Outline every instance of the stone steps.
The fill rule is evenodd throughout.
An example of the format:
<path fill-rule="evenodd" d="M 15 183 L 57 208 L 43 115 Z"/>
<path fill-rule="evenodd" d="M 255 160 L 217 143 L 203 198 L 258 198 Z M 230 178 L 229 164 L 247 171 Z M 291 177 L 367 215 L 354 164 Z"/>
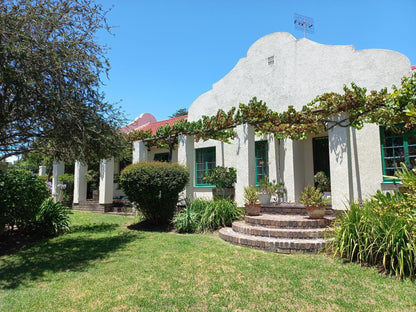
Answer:
<path fill-rule="evenodd" d="M 262 214 L 259 216 L 246 216 L 244 221 L 248 224 L 255 226 L 261 226 L 271 228 L 282 228 L 303 229 L 324 228 L 331 224 L 333 217 L 327 217 L 320 219 L 311 219 L 305 215 L 292 215 L 270 214 Z"/>
<path fill-rule="evenodd" d="M 308 228 L 304 229 L 284 228 L 271 228 L 259 226 L 255 226 L 248 224 L 243 221 L 237 221 L 232 223 L 232 231 L 248 235 L 259 236 L 277 238 L 305 239 L 324 238 L 325 228 Z"/>
<path fill-rule="evenodd" d="M 262 214 L 259 216 L 246 216 L 244 221 L 234 221 L 231 228 L 224 228 L 219 231 L 219 236 L 224 240 L 233 244 L 274 252 L 283 253 L 316 253 L 326 246 L 325 233 L 327 227 L 330 226 L 335 218 L 335 212 L 331 209 L 327 207 L 327 213 L 325 217 L 321 219 L 310 219 L 307 215 L 305 207 L 297 205 L 287 205 L 262 207 Z"/>
<path fill-rule="evenodd" d="M 239 233 L 232 230 L 232 228 L 222 228 L 219 232 L 219 236 L 224 240 L 233 244 L 255 248 L 273 252 L 284 253 L 288 254 L 291 253 L 316 253 L 325 247 L 325 241 L 322 239 L 291 239 L 273 238 L 260 236 L 256 236 Z"/>
<path fill-rule="evenodd" d="M 80 202 L 79 204 L 75 204 L 75 202 L 72 206 L 72 209 L 77 210 L 93 212 L 100 213 L 105 213 L 106 211 L 106 206 L 104 205 L 99 204 L 98 202 L 92 201 L 86 201 L 84 202 Z"/>

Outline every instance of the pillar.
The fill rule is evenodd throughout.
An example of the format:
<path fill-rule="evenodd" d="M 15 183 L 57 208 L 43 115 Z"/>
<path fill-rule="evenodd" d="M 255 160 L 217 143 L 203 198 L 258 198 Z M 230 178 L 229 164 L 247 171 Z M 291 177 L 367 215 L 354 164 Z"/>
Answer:
<path fill-rule="evenodd" d="M 113 199 L 113 191 L 114 169 L 114 158 L 109 159 L 104 159 L 100 160 L 100 172 L 99 195 L 99 204 L 104 206 L 104 210 L 107 211 L 112 207 Z"/>
<path fill-rule="evenodd" d="M 42 166 L 44 165 L 40 166 L 39 167 L 38 175 L 40 176 L 44 176 L 47 175 L 47 170 L 46 166 Z"/>
<path fill-rule="evenodd" d="M 255 184 L 255 135 L 254 128 L 247 124 L 236 127 L 237 136 L 235 140 L 237 144 L 236 152 L 238 161 L 236 166 L 237 172 L 237 182 L 235 186 L 235 200 L 239 206 L 244 204 L 244 187 Z"/>
<path fill-rule="evenodd" d="M 346 118 L 346 114 L 342 114 L 333 118 L 334 122 L 329 124 L 328 138 L 329 142 L 331 186 L 331 196 L 333 209 L 341 210 L 346 208 L 347 203 L 354 200 L 353 174 L 352 169 L 353 156 L 351 148 L 351 134 L 350 127 L 344 127 L 335 123 L 340 122 Z"/>
<path fill-rule="evenodd" d="M 178 139 L 178 163 L 188 168 L 189 172 L 189 181 L 186 186 L 182 198 L 188 198 L 189 200 L 193 200 L 194 185 L 195 177 L 195 158 L 194 137 L 192 136 L 180 135 Z"/>
<path fill-rule="evenodd" d="M 143 141 L 137 141 L 133 142 L 133 163 L 148 161 L 148 151 L 147 147 L 144 143 Z"/>
<path fill-rule="evenodd" d="M 65 166 L 64 162 L 55 160 L 53 162 L 53 170 L 52 189 L 52 198 L 53 196 L 55 202 L 59 199 L 60 191 L 58 188 L 59 181 L 58 183 L 59 176 L 63 175 L 64 174 Z"/>
<path fill-rule="evenodd" d="M 74 189 L 73 202 L 74 204 L 78 204 L 84 201 L 86 201 L 87 195 L 87 183 L 85 177 L 86 172 L 87 174 L 88 166 L 83 164 L 79 161 L 75 161 L 74 178 Z"/>

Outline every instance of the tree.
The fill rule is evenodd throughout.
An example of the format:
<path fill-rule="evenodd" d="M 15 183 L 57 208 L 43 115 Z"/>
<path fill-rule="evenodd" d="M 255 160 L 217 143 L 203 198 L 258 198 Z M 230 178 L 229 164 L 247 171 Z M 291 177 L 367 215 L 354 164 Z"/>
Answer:
<path fill-rule="evenodd" d="M 119 108 L 104 102 L 100 88 L 102 84 L 101 75 L 108 73 L 109 63 L 105 56 L 106 48 L 95 41 L 96 32 L 104 29 L 109 30 L 106 20 L 106 11 L 92 0 L 5 0 L 0 2 L 0 160 L 32 151 L 40 151 L 62 160 L 72 159 L 76 158 L 87 162 L 92 159 L 109 157 L 117 153 L 122 143 L 122 136 L 117 130 L 121 123 Z"/>
<path fill-rule="evenodd" d="M 176 112 L 169 116 L 169 118 L 173 118 L 187 115 L 188 114 L 188 110 L 185 108 L 181 108 L 176 111 Z"/>

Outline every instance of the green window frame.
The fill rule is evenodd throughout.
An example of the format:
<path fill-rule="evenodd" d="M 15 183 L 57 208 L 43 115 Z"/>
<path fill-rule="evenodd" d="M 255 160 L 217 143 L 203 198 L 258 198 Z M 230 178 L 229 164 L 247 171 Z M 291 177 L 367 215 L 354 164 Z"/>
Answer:
<path fill-rule="evenodd" d="M 399 134 L 393 132 L 393 131 L 385 129 L 384 127 L 380 127 L 381 148 L 383 172 L 383 182 L 391 182 L 394 180 L 387 176 L 394 176 L 395 173 L 401 162 L 404 162 L 409 169 L 415 167 L 416 155 L 416 132 L 412 131 Z"/>
<path fill-rule="evenodd" d="M 208 148 L 204 148 L 196 149 L 195 152 L 196 157 L 195 158 L 195 186 L 213 187 L 216 185 L 212 185 L 205 182 L 203 178 L 207 172 L 215 168 L 216 166 L 216 147 L 210 147 Z"/>
<path fill-rule="evenodd" d="M 259 141 L 255 142 L 255 169 L 256 185 L 259 185 L 260 181 L 262 181 L 265 177 L 269 175 L 268 154 L 268 142 L 266 141 Z"/>
<path fill-rule="evenodd" d="M 154 161 L 167 162 L 168 162 L 169 157 L 169 153 L 165 152 L 166 153 L 155 153 L 154 156 Z"/>

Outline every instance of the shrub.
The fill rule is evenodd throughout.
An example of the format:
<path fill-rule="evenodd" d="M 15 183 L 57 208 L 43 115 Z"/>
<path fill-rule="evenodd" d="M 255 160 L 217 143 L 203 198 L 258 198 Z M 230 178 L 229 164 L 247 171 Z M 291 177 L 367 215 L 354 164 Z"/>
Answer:
<path fill-rule="evenodd" d="M 198 219 L 199 219 L 198 215 L 194 210 L 193 212 L 189 206 L 188 205 L 185 209 L 177 214 L 173 221 L 173 223 L 176 229 L 179 233 L 193 233 L 197 230 L 198 224 Z"/>
<path fill-rule="evenodd" d="M 217 230 L 222 227 L 227 226 L 231 226 L 232 222 L 242 217 L 243 213 L 237 206 L 237 204 L 233 203 L 228 200 L 214 200 L 212 201 L 208 201 L 203 211 L 199 211 L 200 218 L 199 221 L 198 230 L 202 232 L 209 231 L 213 231 Z"/>
<path fill-rule="evenodd" d="M 37 217 L 37 225 L 39 230 L 45 234 L 48 235 L 54 236 L 62 233 L 69 229 L 70 217 L 69 218 L 70 211 L 67 207 L 60 202 L 54 202 L 52 198 L 49 198 L 44 201 L 40 207 Z"/>
<path fill-rule="evenodd" d="M 37 176 L 33 175 L 31 172 L 23 170 L 11 170 L 4 172 L 0 172 L 0 228 L 3 229 L 7 225 L 12 228 L 15 224 L 20 230 L 34 225 L 36 221 L 36 216 L 43 201 L 50 196 L 46 183 Z"/>
<path fill-rule="evenodd" d="M 236 204 L 226 200 L 216 200 L 210 201 L 202 199 L 196 199 L 183 211 L 178 214 L 174 220 L 175 228 L 180 232 L 188 232 L 188 233 L 197 231 L 199 232 L 214 231 L 225 226 L 231 226 L 233 221 L 241 219 L 244 213 L 242 209 L 238 208 Z"/>
<path fill-rule="evenodd" d="M 379 192 L 361 205 L 356 203 L 351 204 L 349 210 L 336 221 L 333 235 L 334 239 L 330 245 L 335 256 L 339 255 L 349 260 L 372 265 L 383 266 L 386 272 L 401 278 L 408 277 L 412 278 L 416 277 L 416 169 L 409 170 L 405 165 L 401 163 L 401 170 L 397 171 L 397 176 L 403 185 L 403 193 L 396 192 L 386 194 Z"/>
<path fill-rule="evenodd" d="M 204 178 L 205 181 L 209 184 L 214 185 L 218 188 L 233 188 L 234 184 L 237 180 L 237 176 L 236 169 L 231 167 L 228 168 L 223 166 L 218 166 L 208 172 Z"/>
<path fill-rule="evenodd" d="M 177 164 L 173 164 L 160 162 L 143 162 L 131 165 L 125 168 L 120 175 L 120 185 L 122 189 L 131 201 L 137 204 L 139 209 L 143 214 L 147 220 L 154 224 L 165 224 L 172 220 L 175 208 L 178 201 L 179 194 L 184 188 L 189 179 L 189 173 L 186 168 Z"/>
<path fill-rule="evenodd" d="M 74 174 L 69 174 L 67 173 L 60 176 L 59 175 L 58 181 L 65 185 L 65 188 L 62 189 L 63 195 L 63 200 L 66 201 L 71 200 L 72 196 L 73 198 L 74 186 Z"/>
<path fill-rule="evenodd" d="M 355 203 L 351 204 L 349 210 L 335 221 L 333 236 L 334 240 L 331 242 L 330 247 L 334 255 L 339 255 L 350 261 L 354 261 L 371 265 L 383 266 L 385 271 L 389 274 L 395 275 L 401 278 L 406 277 L 414 278 L 416 271 L 416 225 L 414 219 L 396 213 L 388 207 L 380 207 L 373 198 L 362 205 Z M 384 202 L 390 199 L 386 195 Z M 392 202 L 398 199 L 393 197 Z"/>

